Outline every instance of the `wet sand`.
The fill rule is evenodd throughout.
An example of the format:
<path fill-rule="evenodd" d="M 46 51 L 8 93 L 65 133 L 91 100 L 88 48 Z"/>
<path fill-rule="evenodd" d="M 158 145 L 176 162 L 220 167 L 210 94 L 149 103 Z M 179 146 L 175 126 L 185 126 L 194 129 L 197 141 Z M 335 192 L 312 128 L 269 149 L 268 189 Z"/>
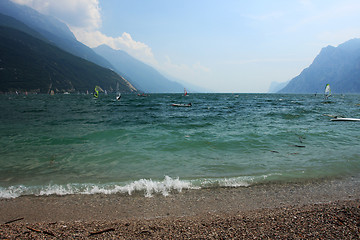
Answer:
<path fill-rule="evenodd" d="M 26 196 L 13 199 L 0 199 L 0 239 L 10 239 L 19 238 L 23 239 L 82 238 L 148 239 L 217 238 L 243 238 L 247 239 L 262 238 L 325 238 L 348 239 L 360 237 L 360 187 L 358 179 L 339 180 L 305 183 L 259 185 L 245 188 L 225 188 L 194 190 L 175 192 L 168 196 L 156 195 L 147 199 L 141 192 L 130 196 L 122 194 L 104 195 L 86 195 L 44 196 L 40 197 Z"/>

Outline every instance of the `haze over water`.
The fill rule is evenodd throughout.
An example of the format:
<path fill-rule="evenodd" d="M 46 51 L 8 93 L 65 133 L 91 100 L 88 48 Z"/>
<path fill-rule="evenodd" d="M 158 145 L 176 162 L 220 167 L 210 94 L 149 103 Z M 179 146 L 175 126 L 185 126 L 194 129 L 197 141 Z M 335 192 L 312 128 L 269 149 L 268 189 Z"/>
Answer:
<path fill-rule="evenodd" d="M 25 195 L 74 194 L 115 193 L 131 194 L 139 190 L 147 196 L 158 193 L 165 195 L 185 189 L 228 187 L 244 187 L 266 182 L 283 183 L 294 181 L 342 178 L 358 175 L 360 168 L 360 138 L 358 122 L 331 122 L 326 114 L 360 118 L 360 95 L 335 95 L 325 102 L 322 95 L 234 94 L 191 94 L 185 97 L 181 94 L 152 94 L 147 97 L 139 97 L 135 95 L 123 95 L 120 102 L 115 100 L 115 95 L 101 95 L 98 100 L 89 95 L 73 95 L 0 95 L 2 113 L 0 117 L 0 199 Z M 191 108 L 172 107 L 171 103 L 191 103 Z"/>

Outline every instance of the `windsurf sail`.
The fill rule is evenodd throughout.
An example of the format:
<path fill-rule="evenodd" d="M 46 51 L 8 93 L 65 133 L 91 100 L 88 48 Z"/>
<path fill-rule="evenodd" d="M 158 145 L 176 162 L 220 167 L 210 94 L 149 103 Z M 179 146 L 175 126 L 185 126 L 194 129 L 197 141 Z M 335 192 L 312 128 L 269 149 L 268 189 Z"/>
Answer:
<path fill-rule="evenodd" d="M 116 97 L 116 100 L 120 100 L 121 98 L 121 93 L 118 93 Z"/>
<path fill-rule="evenodd" d="M 188 95 L 187 94 L 187 92 L 185 88 L 184 89 L 184 96 Z"/>
<path fill-rule="evenodd" d="M 119 90 L 119 82 L 117 82 L 116 93 L 117 93 L 116 98 L 116 100 L 120 100 L 121 98 L 121 94 Z"/>
<path fill-rule="evenodd" d="M 331 96 L 331 91 L 330 84 L 327 84 L 325 88 L 325 99 L 329 99 L 327 98 Z"/>
<path fill-rule="evenodd" d="M 94 92 L 95 90 L 94 95 L 94 97 L 97 98 L 99 97 L 99 91 L 102 91 L 103 92 L 102 88 L 100 86 L 96 86 Z"/>

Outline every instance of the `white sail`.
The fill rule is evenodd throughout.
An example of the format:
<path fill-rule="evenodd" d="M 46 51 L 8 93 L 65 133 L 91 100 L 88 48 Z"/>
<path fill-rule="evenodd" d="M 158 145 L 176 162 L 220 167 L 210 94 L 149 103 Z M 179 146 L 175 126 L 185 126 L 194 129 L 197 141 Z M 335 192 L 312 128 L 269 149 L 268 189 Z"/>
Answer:
<path fill-rule="evenodd" d="M 331 91 L 330 84 L 327 84 L 325 88 L 325 97 L 326 99 L 331 96 Z"/>
<path fill-rule="evenodd" d="M 119 83 L 117 83 L 117 87 L 116 92 L 117 90 L 116 100 L 120 100 L 121 98 L 121 94 L 119 90 Z"/>

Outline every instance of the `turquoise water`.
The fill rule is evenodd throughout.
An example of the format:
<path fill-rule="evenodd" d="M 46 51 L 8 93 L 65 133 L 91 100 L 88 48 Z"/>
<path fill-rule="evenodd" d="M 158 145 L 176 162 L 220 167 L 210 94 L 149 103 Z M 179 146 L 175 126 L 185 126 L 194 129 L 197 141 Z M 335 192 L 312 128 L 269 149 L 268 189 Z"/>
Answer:
<path fill-rule="evenodd" d="M 221 187 L 240 187 L 267 182 L 284 182 L 353 176 L 360 172 L 360 122 L 331 122 L 329 115 L 360 118 L 360 95 L 335 95 L 326 103 L 321 95 L 238 94 L 191 94 L 185 97 L 180 94 L 152 94 L 147 97 L 139 97 L 135 95 L 123 95 L 120 102 L 115 100 L 115 95 L 103 95 L 97 100 L 90 95 L 0 95 L 2 113 L 0 119 L 0 198 L 9 198 L 24 195 L 117 193 L 131 194 L 136 191 L 142 191 L 147 197 L 157 193 L 166 195 L 175 190 Z M 172 107 L 172 103 L 190 103 L 192 108 Z"/>

